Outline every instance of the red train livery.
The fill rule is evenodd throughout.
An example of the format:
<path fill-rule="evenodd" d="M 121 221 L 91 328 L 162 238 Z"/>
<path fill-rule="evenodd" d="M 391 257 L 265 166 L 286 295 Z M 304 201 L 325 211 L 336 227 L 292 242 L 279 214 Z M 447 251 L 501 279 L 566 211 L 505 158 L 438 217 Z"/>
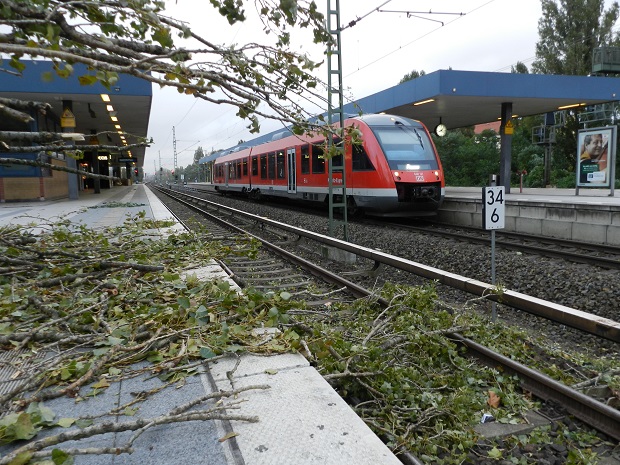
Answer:
<path fill-rule="evenodd" d="M 435 214 L 444 198 L 445 184 L 442 167 L 433 142 L 427 129 L 421 122 L 402 117 L 382 114 L 373 114 L 347 119 L 344 126 L 354 125 L 361 133 L 361 144 L 345 143 L 345 176 L 347 200 L 350 211 L 361 211 L 371 215 L 388 216 L 426 216 Z M 237 192 L 257 199 L 263 196 L 287 198 L 328 204 L 328 165 L 324 156 L 325 140 L 324 135 L 306 136 L 290 136 L 221 156 L 214 161 L 214 186 L 220 193 Z M 333 173 L 333 187 L 343 183 L 341 173 Z M 334 166 L 341 165 L 341 161 L 333 159 Z"/>

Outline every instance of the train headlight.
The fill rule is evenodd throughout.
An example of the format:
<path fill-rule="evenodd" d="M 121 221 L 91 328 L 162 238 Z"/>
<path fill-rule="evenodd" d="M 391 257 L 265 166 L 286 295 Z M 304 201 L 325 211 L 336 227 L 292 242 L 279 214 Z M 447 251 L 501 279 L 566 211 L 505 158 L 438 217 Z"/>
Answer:
<path fill-rule="evenodd" d="M 435 171 L 434 174 L 437 176 L 439 176 L 439 171 Z"/>
<path fill-rule="evenodd" d="M 394 174 L 395 177 L 399 177 L 400 175 L 401 174 L 397 171 L 395 171 Z"/>

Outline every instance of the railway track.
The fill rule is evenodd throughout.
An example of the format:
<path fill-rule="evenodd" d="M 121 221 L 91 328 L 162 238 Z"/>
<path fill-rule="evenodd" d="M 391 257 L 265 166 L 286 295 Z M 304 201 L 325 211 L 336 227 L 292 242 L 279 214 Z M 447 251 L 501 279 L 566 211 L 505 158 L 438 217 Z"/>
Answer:
<path fill-rule="evenodd" d="M 314 234 L 301 232 L 290 226 L 278 232 L 274 232 L 280 225 L 273 221 L 240 212 L 235 212 L 235 224 L 243 223 L 254 231 L 259 230 L 262 236 L 253 236 L 272 252 L 277 253 L 284 260 L 295 260 L 295 269 L 284 262 L 273 263 L 270 259 L 263 257 L 257 261 L 238 258 L 224 261 L 232 276 L 244 284 L 250 284 L 265 291 L 296 288 L 297 295 L 311 298 L 329 296 L 327 300 L 317 300 L 315 304 L 319 307 L 333 301 L 332 292 L 350 292 L 349 296 L 342 299 L 372 295 L 372 291 L 367 290 L 327 270 L 298 257 L 296 253 L 288 252 L 267 240 L 267 238 L 289 245 L 298 242 L 301 237 L 308 239 Z M 448 336 L 465 347 L 475 357 L 492 366 L 502 366 L 507 373 L 516 373 L 523 381 L 523 388 L 543 399 L 555 402 L 583 421 L 616 440 L 620 440 L 620 411 L 559 383 L 544 375 L 492 351 L 454 332 Z M 551 311 L 544 317 L 558 319 L 580 329 L 620 342 L 620 324 L 599 318 L 592 319 L 581 312 L 513 293 L 505 304 L 515 304 L 526 311 L 528 306 L 546 308 Z M 322 237 L 330 247 L 339 246 L 349 253 L 355 253 L 377 262 L 383 262 L 411 272 L 411 264 L 379 252 L 344 244 Z M 220 207 L 188 194 L 167 192 L 195 211 L 210 211 L 206 214 L 228 217 L 231 220 L 231 210 Z M 485 294 L 490 289 L 482 283 L 448 274 L 442 279 L 469 292 Z M 295 282 L 307 287 L 309 283 L 303 275 L 295 272 L 298 267 L 302 267 L 308 272 L 331 285 L 320 292 L 299 291 Z M 439 273 L 424 266 L 421 273 L 438 280 Z M 275 279 L 280 275 L 291 277 L 292 282 Z"/>
<path fill-rule="evenodd" d="M 620 247 L 600 244 L 568 240 L 510 232 L 500 230 L 496 232 L 496 247 L 509 250 L 595 266 L 607 269 L 620 270 Z M 460 226 L 456 226 L 424 220 L 416 219 L 414 225 L 408 220 L 398 222 L 374 219 L 370 217 L 357 220 L 364 224 L 373 225 L 385 228 L 397 228 L 408 231 L 429 235 L 439 236 L 457 241 L 489 246 L 491 241 L 489 232 L 480 228 Z M 198 195 L 204 195 L 217 197 L 220 195 L 213 191 L 189 188 Z M 317 214 L 326 215 L 325 213 L 315 208 L 307 211 Z M 421 221 L 425 225 L 418 225 Z"/>
<path fill-rule="evenodd" d="M 620 247 L 589 243 L 509 232 L 500 231 L 496 231 L 496 247 L 548 257 L 616 270 L 620 269 Z M 372 220 L 365 220 L 372 224 L 380 224 L 384 226 L 395 227 L 424 234 L 429 234 L 475 244 L 490 245 L 491 240 L 488 232 L 480 228 L 466 227 L 457 227 L 440 223 L 429 223 L 425 226 L 418 226 L 401 223 L 378 223 Z"/>

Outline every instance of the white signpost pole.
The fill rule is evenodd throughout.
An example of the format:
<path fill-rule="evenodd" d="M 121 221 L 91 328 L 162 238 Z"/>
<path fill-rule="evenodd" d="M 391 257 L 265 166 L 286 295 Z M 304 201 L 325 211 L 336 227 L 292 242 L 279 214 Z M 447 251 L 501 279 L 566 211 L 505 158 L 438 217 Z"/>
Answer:
<path fill-rule="evenodd" d="M 491 231 L 491 282 L 494 287 L 496 284 L 495 255 L 495 230 L 505 228 L 505 190 L 504 186 L 492 186 L 483 188 L 483 212 L 482 216 L 483 220 L 483 228 Z M 497 317 L 496 301 L 492 302 L 492 321 L 495 322 Z M 495 184 L 494 180 L 491 184 Z"/>

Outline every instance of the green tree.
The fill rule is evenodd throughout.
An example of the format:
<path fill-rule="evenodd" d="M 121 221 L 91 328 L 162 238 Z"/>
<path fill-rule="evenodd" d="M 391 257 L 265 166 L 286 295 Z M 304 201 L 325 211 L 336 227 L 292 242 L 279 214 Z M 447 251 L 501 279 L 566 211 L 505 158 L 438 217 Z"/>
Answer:
<path fill-rule="evenodd" d="M 201 146 L 200 146 L 194 151 L 193 163 L 197 165 L 199 162 L 199 160 L 205 156 L 204 152 Z"/>
<path fill-rule="evenodd" d="M 499 150 L 499 140 L 496 132 L 492 130 L 486 130 L 475 136 L 471 130 L 459 131 L 461 130 L 450 131 L 444 138 L 433 137 L 445 172 L 446 184 L 453 186 L 483 186 L 487 184 L 489 174 L 497 172 L 500 157 Z"/>
<path fill-rule="evenodd" d="M 515 65 L 511 67 L 511 73 L 524 74 L 529 74 L 529 70 L 525 64 L 519 61 Z"/>
<path fill-rule="evenodd" d="M 423 70 L 420 71 L 414 70 L 412 72 L 405 74 L 401 80 L 400 79 L 399 84 L 401 84 L 407 81 L 412 80 L 425 75 L 427 73 Z"/>
<path fill-rule="evenodd" d="M 620 6 L 615 0 L 606 10 L 604 0 L 541 0 L 542 14 L 538 24 L 539 40 L 536 46 L 536 59 L 532 65 L 533 73 L 575 75 L 589 75 L 592 71 L 593 50 L 602 46 L 620 46 L 620 37 L 613 29 L 620 15 Z M 552 184 L 562 187 L 574 187 L 577 135 L 580 125 L 577 112 L 565 112 L 564 125 L 557 128 L 556 143 L 553 148 L 552 169 L 550 175 Z M 531 173 L 535 174 L 543 168 L 539 168 Z"/>
<path fill-rule="evenodd" d="M 593 50 L 597 47 L 604 45 L 613 45 L 618 44 L 618 35 L 613 33 L 613 28 L 619 16 L 619 4 L 614 1 L 608 9 L 604 10 L 605 4 L 604 0 L 541 0 L 542 14 L 538 24 L 539 40 L 536 46 L 536 59 L 532 65 L 532 71 L 541 74 L 586 75 L 591 72 Z"/>

